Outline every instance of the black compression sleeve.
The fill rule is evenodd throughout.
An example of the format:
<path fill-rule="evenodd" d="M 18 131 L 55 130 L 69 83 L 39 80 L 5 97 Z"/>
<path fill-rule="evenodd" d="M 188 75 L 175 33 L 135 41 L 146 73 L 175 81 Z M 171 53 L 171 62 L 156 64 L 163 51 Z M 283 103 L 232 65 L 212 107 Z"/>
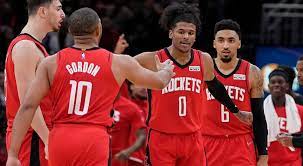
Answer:
<path fill-rule="evenodd" d="M 267 129 L 267 125 L 264 113 L 263 104 L 263 98 L 251 98 L 251 107 L 253 115 L 253 129 L 255 140 L 257 146 L 258 154 L 261 155 L 267 155 L 267 136 L 268 132 Z"/>
<path fill-rule="evenodd" d="M 292 140 L 293 146 L 299 148 L 303 148 L 303 135 L 299 136 L 293 136 Z"/>
<path fill-rule="evenodd" d="M 205 81 L 208 87 L 209 92 L 221 103 L 233 113 L 235 113 L 239 112 L 239 110 L 235 105 L 227 93 L 227 92 L 223 84 L 214 77 L 214 79 L 210 81 Z"/>

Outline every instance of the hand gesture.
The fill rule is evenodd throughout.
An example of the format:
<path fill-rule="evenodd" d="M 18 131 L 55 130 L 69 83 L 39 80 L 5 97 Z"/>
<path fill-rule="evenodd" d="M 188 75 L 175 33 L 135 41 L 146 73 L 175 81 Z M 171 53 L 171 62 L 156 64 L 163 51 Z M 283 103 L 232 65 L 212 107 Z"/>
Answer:
<path fill-rule="evenodd" d="M 293 145 L 292 140 L 293 136 L 286 134 L 280 134 L 276 137 L 277 139 L 277 141 L 281 144 L 286 147 L 293 147 Z"/>
<path fill-rule="evenodd" d="M 234 113 L 235 116 L 242 122 L 246 124 L 251 125 L 253 121 L 253 116 L 251 112 L 243 111 L 239 111 L 238 113 Z"/>
<path fill-rule="evenodd" d="M 126 150 L 123 150 L 121 151 L 115 155 L 115 158 L 119 160 L 128 160 L 129 156 L 130 156 L 130 152 Z"/>
<path fill-rule="evenodd" d="M 166 70 L 170 75 L 171 77 L 175 76 L 175 73 L 173 72 L 174 66 L 172 61 L 168 59 L 164 62 L 162 64 L 160 61 L 158 55 L 155 55 L 155 57 L 156 67 L 158 71 L 162 70 Z"/>
<path fill-rule="evenodd" d="M 119 54 L 123 53 L 125 50 L 129 45 L 125 38 L 125 35 L 123 34 L 121 35 L 120 35 L 115 47 L 114 52 L 114 53 Z"/>

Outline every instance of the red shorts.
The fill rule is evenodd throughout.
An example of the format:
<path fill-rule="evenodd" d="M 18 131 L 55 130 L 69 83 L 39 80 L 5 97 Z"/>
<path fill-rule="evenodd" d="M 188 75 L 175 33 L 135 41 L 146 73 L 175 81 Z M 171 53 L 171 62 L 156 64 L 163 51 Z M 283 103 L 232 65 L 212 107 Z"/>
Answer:
<path fill-rule="evenodd" d="M 36 138 L 40 140 L 34 143 L 40 144 L 36 145 L 37 149 L 32 149 L 33 145 L 32 146 L 33 135 L 33 131 L 28 131 L 26 134 L 19 151 L 18 159 L 20 160 L 22 166 L 36 165 L 34 164 L 36 163 L 40 163 L 40 166 L 46 166 L 48 165 L 48 161 L 45 158 L 44 144 L 41 139 L 38 138 L 38 135 L 36 135 Z M 12 132 L 11 131 L 7 131 L 6 136 L 6 147 L 8 151 L 11 141 L 11 136 Z M 39 153 L 39 156 L 40 160 L 36 159 L 35 153 Z M 30 162 L 31 154 L 33 159 L 32 161 L 33 163 Z M 39 146 L 39 150 L 38 147 L 38 146 Z"/>
<path fill-rule="evenodd" d="M 217 136 L 202 136 L 202 137 L 204 144 L 206 155 L 207 160 L 207 164 L 211 166 L 224 166 L 228 165 L 237 166 L 256 166 L 256 155 L 254 143 L 252 136 L 250 134 L 246 134 L 244 135 L 240 135 L 227 137 L 223 136 L 215 137 Z"/>
<path fill-rule="evenodd" d="M 147 148 L 147 152 L 146 165 L 159 166 L 174 166 L 178 165 L 183 166 L 206 166 L 205 154 L 203 144 L 200 133 L 198 132 L 193 133 L 189 134 L 169 134 L 163 133 L 153 130 L 151 130 L 149 134 L 149 139 Z"/>
<path fill-rule="evenodd" d="M 65 125 L 55 125 L 53 129 L 50 131 L 49 140 L 49 162 L 51 166 L 107 166 L 109 158 L 109 136 L 105 127 L 88 125 L 71 124 Z"/>

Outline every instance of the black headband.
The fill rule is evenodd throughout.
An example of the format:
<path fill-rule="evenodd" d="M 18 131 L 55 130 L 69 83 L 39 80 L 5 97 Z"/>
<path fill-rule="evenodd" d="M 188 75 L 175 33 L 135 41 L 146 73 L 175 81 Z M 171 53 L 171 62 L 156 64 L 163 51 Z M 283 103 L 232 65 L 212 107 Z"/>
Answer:
<path fill-rule="evenodd" d="M 286 72 L 282 70 L 278 69 L 276 69 L 272 71 L 269 75 L 269 79 L 270 81 L 271 77 L 276 76 L 281 76 L 286 80 L 284 81 L 288 82 L 288 76 Z"/>

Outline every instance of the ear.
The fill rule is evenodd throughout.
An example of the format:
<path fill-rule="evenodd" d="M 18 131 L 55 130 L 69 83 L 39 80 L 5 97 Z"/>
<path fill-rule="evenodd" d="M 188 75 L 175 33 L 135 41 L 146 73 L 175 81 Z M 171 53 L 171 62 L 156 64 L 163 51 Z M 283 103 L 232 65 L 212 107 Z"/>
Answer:
<path fill-rule="evenodd" d="M 240 39 L 238 49 L 242 48 L 241 47 L 241 41 Z"/>
<path fill-rule="evenodd" d="M 101 38 L 102 32 L 102 27 L 101 23 L 99 23 L 95 30 L 95 35 L 99 37 L 100 36 Z"/>
<path fill-rule="evenodd" d="M 42 6 L 40 6 L 37 10 L 37 15 L 38 15 L 42 18 L 46 18 L 48 13 L 48 11 L 46 7 Z"/>
<path fill-rule="evenodd" d="M 213 42 L 213 48 L 216 48 L 215 41 L 214 39 Z"/>
<path fill-rule="evenodd" d="M 173 34 L 172 30 L 169 30 L 169 38 L 172 39 L 173 35 Z"/>

